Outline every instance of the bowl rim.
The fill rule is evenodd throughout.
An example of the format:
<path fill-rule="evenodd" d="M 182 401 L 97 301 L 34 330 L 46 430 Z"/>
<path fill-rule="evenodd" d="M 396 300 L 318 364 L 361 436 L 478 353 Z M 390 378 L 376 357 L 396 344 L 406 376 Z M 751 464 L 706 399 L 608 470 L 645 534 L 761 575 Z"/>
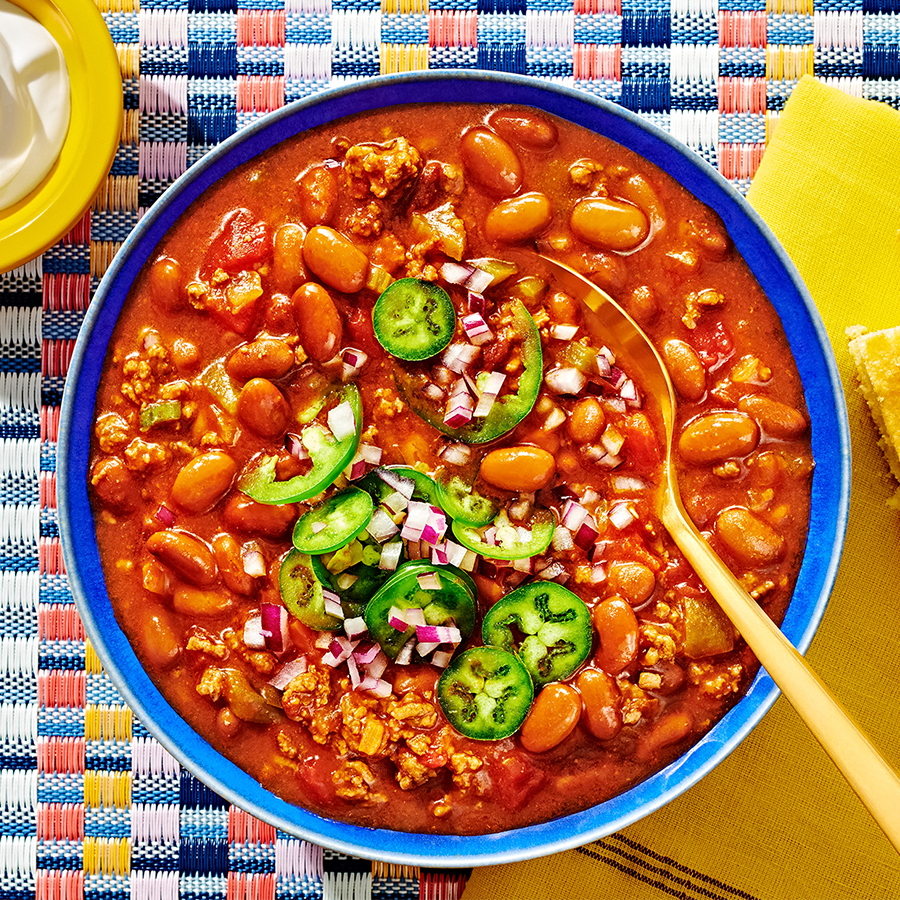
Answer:
<path fill-rule="evenodd" d="M 178 179 L 155 204 L 125 242 L 102 281 L 87 314 L 71 362 L 62 405 L 58 443 L 58 498 L 60 529 L 67 572 L 87 634 L 113 682 L 139 718 L 176 759 L 222 797 L 288 833 L 354 856 L 400 864 L 457 868 L 519 861 L 566 850 L 606 836 L 657 810 L 705 776 L 741 742 L 770 708 L 780 692 L 762 668 L 743 697 L 699 742 L 665 768 L 608 801 L 561 818 L 496 834 L 468 836 L 411 833 L 361 827 L 327 819 L 281 800 L 216 751 L 178 716 L 148 679 L 114 619 L 99 564 L 87 497 L 87 456 L 96 385 L 111 330 L 131 282 L 165 231 L 165 215 L 179 212 L 219 177 L 252 157 L 276 134 L 281 140 L 319 124 L 380 107 L 437 101 L 529 105 L 586 126 L 647 157 L 716 211 L 784 321 L 801 375 L 813 426 L 814 471 L 809 533 L 824 536 L 807 544 L 796 588 L 781 628 L 801 653 L 805 652 L 821 620 L 834 583 L 847 524 L 850 488 L 850 437 L 844 397 L 829 339 L 810 295 L 784 250 L 753 208 L 714 168 L 671 136 L 637 114 L 585 92 L 525 76 L 474 70 L 443 70 L 383 76 L 321 92 L 272 112 L 223 142 Z M 94 341 L 102 341 L 103 353 L 91 353 Z"/>
<path fill-rule="evenodd" d="M 91 205 L 103 180 L 108 174 L 119 146 L 124 118 L 122 74 L 117 53 L 108 28 L 96 4 L 89 0 L 9 0 L 48 30 L 62 50 L 69 75 L 71 106 L 69 126 L 57 159 L 44 179 L 25 197 L 0 211 L 0 273 L 22 265 L 49 248 L 81 218 Z"/>

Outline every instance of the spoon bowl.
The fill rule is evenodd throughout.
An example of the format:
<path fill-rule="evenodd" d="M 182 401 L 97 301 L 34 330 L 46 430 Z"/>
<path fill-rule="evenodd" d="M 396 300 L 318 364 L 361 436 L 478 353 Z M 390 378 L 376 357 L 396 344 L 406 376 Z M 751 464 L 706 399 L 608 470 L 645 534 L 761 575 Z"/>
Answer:
<path fill-rule="evenodd" d="M 644 331 L 612 297 L 576 271 L 549 257 L 543 256 L 558 282 L 587 308 L 587 326 L 607 342 L 628 371 L 639 372 L 645 396 L 656 405 L 664 431 L 664 457 L 661 482 L 656 491 L 656 508 L 660 521 L 729 619 L 862 801 L 896 850 L 900 851 L 900 779 L 793 646 L 749 594 L 697 529 L 682 504 L 674 461 L 674 441 L 676 402 L 674 387 L 662 357 Z"/>

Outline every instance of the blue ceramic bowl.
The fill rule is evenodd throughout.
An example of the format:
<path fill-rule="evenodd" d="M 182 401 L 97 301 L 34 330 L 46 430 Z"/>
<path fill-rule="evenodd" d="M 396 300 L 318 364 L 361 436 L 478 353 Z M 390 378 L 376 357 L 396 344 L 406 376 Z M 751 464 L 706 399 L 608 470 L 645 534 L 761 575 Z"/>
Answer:
<path fill-rule="evenodd" d="M 148 678 L 116 621 L 102 574 L 87 491 L 89 438 L 97 390 L 108 342 L 130 286 L 170 225 L 210 186 L 235 168 L 283 140 L 338 118 L 399 104 L 465 102 L 522 104 L 547 111 L 611 138 L 656 164 L 716 211 L 781 318 L 801 374 L 811 421 L 815 467 L 808 543 L 794 594 L 782 631 L 801 652 L 806 650 L 823 615 L 839 562 L 848 511 L 850 475 L 850 442 L 843 395 L 827 336 L 812 301 L 796 270 L 768 228 L 737 192 L 704 161 L 663 132 L 620 107 L 573 90 L 522 77 L 481 72 L 415 73 L 381 78 L 317 95 L 274 112 L 223 143 L 180 178 L 151 209 L 128 239 L 103 280 L 86 317 L 67 378 L 58 450 L 58 493 L 60 525 L 69 580 L 89 638 L 113 681 L 147 728 L 189 770 L 225 798 L 285 831 L 349 854 L 395 863 L 455 867 L 504 863 L 562 851 L 608 835 L 658 809 L 705 776 L 739 744 L 773 704 L 779 691 L 763 671 L 740 702 L 697 744 L 668 767 L 612 800 L 564 818 L 507 832 L 482 836 L 438 836 L 369 829 L 324 819 L 278 798 L 215 750 L 180 718 Z"/>

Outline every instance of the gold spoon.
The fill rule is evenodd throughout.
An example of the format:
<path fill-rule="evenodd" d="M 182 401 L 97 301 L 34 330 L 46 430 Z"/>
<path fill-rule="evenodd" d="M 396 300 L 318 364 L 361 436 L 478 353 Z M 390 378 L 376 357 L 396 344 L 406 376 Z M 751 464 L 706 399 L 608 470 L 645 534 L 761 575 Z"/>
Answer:
<path fill-rule="evenodd" d="M 653 396 L 659 404 L 665 431 L 664 483 L 657 492 L 657 515 L 678 547 L 779 688 L 826 751 L 898 852 L 900 852 L 900 779 L 801 656 L 713 550 L 690 519 L 681 500 L 673 458 L 673 448 L 676 402 L 672 382 L 662 358 L 639 326 L 608 294 L 572 269 L 548 257 L 544 257 L 559 283 L 590 310 L 593 326 L 623 362 L 625 371 L 639 372 L 645 392 Z"/>

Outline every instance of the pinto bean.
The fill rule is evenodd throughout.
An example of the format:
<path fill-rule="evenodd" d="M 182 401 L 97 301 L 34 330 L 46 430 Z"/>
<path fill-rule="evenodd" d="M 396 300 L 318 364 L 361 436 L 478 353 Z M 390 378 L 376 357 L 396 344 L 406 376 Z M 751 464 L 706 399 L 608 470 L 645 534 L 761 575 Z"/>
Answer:
<path fill-rule="evenodd" d="M 739 399 L 738 409 L 753 417 L 759 424 L 761 428 L 771 436 L 782 439 L 790 439 L 798 437 L 806 431 L 808 424 L 805 416 L 797 409 L 780 401 L 762 395 L 754 394 Z"/>
<path fill-rule="evenodd" d="M 614 678 L 606 672 L 595 669 L 586 669 L 577 677 L 576 684 L 583 703 L 583 719 L 589 732 L 599 740 L 611 740 L 622 728 L 622 719 L 620 705 L 620 691 Z"/>
<path fill-rule="evenodd" d="M 510 197 L 518 191 L 522 182 L 522 168 L 520 160 L 511 146 L 500 135 L 485 127 L 475 127 L 466 131 L 461 140 L 460 151 L 464 167 L 470 176 L 490 193 L 499 197 Z"/>
<path fill-rule="evenodd" d="M 301 225 L 294 223 L 285 223 L 275 231 L 273 239 L 273 259 L 270 273 L 276 291 L 291 294 L 302 283 L 309 278 L 304 263 L 303 250 L 307 230 Z"/>
<path fill-rule="evenodd" d="M 237 381 L 244 382 L 256 377 L 278 379 L 287 374 L 294 365 L 294 353 L 290 345 L 284 341 L 273 338 L 261 338 L 237 347 L 227 361 L 225 367 L 229 375 Z"/>
<path fill-rule="evenodd" d="M 699 401 L 706 392 L 706 370 L 694 348 L 684 341 L 672 338 L 663 344 L 663 354 L 673 384 L 680 396 L 691 402 Z"/>
<path fill-rule="evenodd" d="M 247 427 L 261 437 L 274 438 L 285 433 L 290 417 L 290 408 L 283 395 L 273 383 L 263 378 L 253 378 L 244 385 L 238 398 L 237 411 L 238 419 Z"/>
<path fill-rule="evenodd" d="M 581 318 L 581 311 L 579 303 L 567 293 L 560 291 L 554 291 L 547 297 L 545 304 L 552 320 L 557 323 L 579 324 Z"/>
<path fill-rule="evenodd" d="M 200 359 L 199 349 L 194 343 L 183 338 L 177 338 L 173 343 L 171 354 L 172 360 L 176 367 L 182 371 L 189 371 L 193 370 L 198 366 Z"/>
<path fill-rule="evenodd" d="M 605 416 L 602 405 L 596 397 L 587 397 L 578 401 L 573 408 L 567 422 L 567 429 L 569 434 L 577 444 L 588 444 L 597 440 L 603 428 L 605 421 Z"/>
<path fill-rule="evenodd" d="M 232 535 L 223 532 L 216 535 L 212 541 L 212 547 L 219 570 L 227 587 L 234 592 L 244 596 L 251 596 L 256 590 L 256 580 L 245 572 L 243 562 L 243 549 L 239 543 Z"/>
<path fill-rule="evenodd" d="M 343 330 L 342 322 L 335 303 L 325 288 L 312 281 L 298 288 L 292 299 L 300 338 L 304 349 L 311 358 L 320 362 L 324 362 L 334 357 L 341 345 Z"/>
<path fill-rule="evenodd" d="M 139 498 L 139 486 L 133 474 L 119 457 L 109 457 L 97 461 L 92 467 L 90 480 L 96 496 L 105 507 L 116 512 L 129 512 L 136 508 Z"/>
<path fill-rule="evenodd" d="M 178 261 L 169 257 L 159 257 L 151 266 L 148 279 L 150 292 L 154 302 L 167 311 L 174 311 L 184 306 L 186 299 L 185 281 L 181 265 Z"/>
<path fill-rule="evenodd" d="M 552 220 L 552 208 L 548 197 L 541 192 L 530 192 L 499 202 L 488 214 L 484 226 L 485 236 L 492 241 L 498 241 L 509 244 L 519 244 L 529 240 L 544 231 Z"/>
<path fill-rule="evenodd" d="M 324 166 L 316 166 L 303 173 L 298 180 L 301 215 L 304 223 L 311 226 L 329 224 L 336 213 L 338 202 L 338 182 L 333 170 Z"/>
<path fill-rule="evenodd" d="M 692 732 L 694 725 L 692 715 L 686 710 L 682 708 L 667 710 L 654 725 L 652 730 L 646 737 L 638 749 L 638 753 L 641 758 L 646 759 L 653 757 L 661 750 L 686 738 Z"/>
<path fill-rule="evenodd" d="M 656 576 L 650 568 L 638 561 L 615 561 L 609 566 L 608 577 L 608 585 L 611 590 L 628 601 L 633 606 L 639 605 L 647 601 L 653 593 L 656 587 Z"/>
<path fill-rule="evenodd" d="M 236 491 L 228 498 L 223 511 L 224 520 L 230 527 L 242 532 L 275 539 L 282 537 L 291 529 L 297 518 L 297 509 L 294 504 L 272 505 L 259 503 Z"/>
<path fill-rule="evenodd" d="M 716 534 L 736 560 L 746 566 L 774 564 L 782 558 L 785 547 L 784 538 L 769 524 L 744 507 L 731 507 L 721 512 L 716 519 Z"/>
<path fill-rule="evenodd" d="M 202 588 L 185 585 L 181 585 L 175 590 L 172 601 L 175 611 L 192 618 L 197 617 L 213 617 L 221 615 L 231 610 L 234 605 L 234 600 L 228 592 L 221 588 Z"/>
<path fill-rule="evenodd" d="M 481 463 L 480 474 L 488 483 L 503 490 L 526 492 L 534 492 L 548 485 L 556 471 L 556 463 L 552 454 L 538 447 L 521 445 L 494 450 L 487 454 Z"/>
<path fill-rule="evenodd" d="M 488 117 L 488 123 L 498 134 L 521 147 L 531 150 L 544 151 L 552 149 L 558 143 L 558 130 L 553 123 L 535 113 L 515 110 L 497 110 Z"/>
<path fill-rule="evenodd" d="M 590 244 L 605 249 L 620 251 L 633 250 L 645 240 L 649 232 L 649 223 L 647 217 L 641 209 L 627 202 L 610 198 L 590 197 L 581 200 L 575 205 L 570 218 L 570 226 L 575 235 Z"/>
<path fill-rule="evenodd" d="M 572 686 L 559 682 L 546 685 L 541 691 L 521 728 L 519 737 L 524 748 L 529 752 L 538 753 L 546 752 L 561 743 L 574 730 L 582 714 L 582 697 Z"/>
<path fill-rule="evenodd" d="M 699 466 L 716 464 L 732 457 L 744 457 L 755 449 L 759 440 L 759 427 L 753 419 L 740 411 L 714 411 L 691 421 L 683 431 L 678 442 L 679 451 L 683 459 L 690 464 Z"/>
<path fill-rule="evenodd" d="M 637 657 L 639 640 L 639 628 L 636 616 L 629 603 L 621 597 L 613 596 L 598 604 L 593 611 L 593 621 L 599 635 L 600 645 L 594 659 L 597 665 L 611 675 L 617 675 L 629 666 Z"/>
<path fill-rule="evenodd" d="M 309 269 L 329 286 L 344 293 L 355 293 L 365 285 L 369 265 L 368 260 L 364 253 L 342 234 L 330 227 L 319 225 L 310 229 L 303 246 L 303 258 Z"/>
<path fill-rule="evenodd" d="M 229 455 L 222 451 L 209 451 L 193 458 L 183 466 L 176 477 L 171 490 L 171 497 L 176 504 L 188 512 L 199 513 L 210 508 L 221 499 L 230 488 L 237 471 L 237 465 Z"/>
<path fill-rule="evenodd" d="M 203 587 L 213 583 L 217 575 L 217 567 L 211 550 L 201 539 L 187 532 L 173 529 L 164 529 L 149 536 L 145 545 L 149 552 L 181 578 L 193 585 Z"/>
<path fill-rule="evenodd" d="M 181 656 L 182 648 L 168 612 L 155 604 L 150 606 L 136 607 L 131 612 L 138 618 L 138 627 L 142 637 L 141 645 L 151 666 L 156 669 L 164 669 L 174 664 Z"/>
<path fill-rule="evenodd" d="M 648 285 L 639 285 L 632 290 L 624 300 L 626 308 L 637 321 L 642 324 L 652 323 L 658 317 L 660 310 L 660 303 L 656 291 Z"/>

